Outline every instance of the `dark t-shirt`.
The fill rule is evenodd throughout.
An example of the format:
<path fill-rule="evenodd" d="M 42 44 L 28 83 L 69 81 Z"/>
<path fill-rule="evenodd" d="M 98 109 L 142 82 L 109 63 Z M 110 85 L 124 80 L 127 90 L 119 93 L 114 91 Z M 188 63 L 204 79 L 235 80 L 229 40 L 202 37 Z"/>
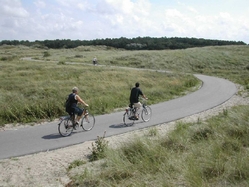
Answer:
<path fill-rule="evenodd" d="M 139 87 L 136 87 L 132 88 L 130 95 L 130 103 L 132 104 L 140 102 L 139 101 L 139 96 L 142 95 L 143 95 L 143 94 Z"/>
<path fill-rule="evenodd" d="M 66 108 L 66 111 L 69 113 L 74 112 L 76 105 L 77 107 L 77 102 L 79 101 L 75 100 L 75 95 L 77 94 L 74 93 L 72 93 L 68 96 L 69 104 Z"/>

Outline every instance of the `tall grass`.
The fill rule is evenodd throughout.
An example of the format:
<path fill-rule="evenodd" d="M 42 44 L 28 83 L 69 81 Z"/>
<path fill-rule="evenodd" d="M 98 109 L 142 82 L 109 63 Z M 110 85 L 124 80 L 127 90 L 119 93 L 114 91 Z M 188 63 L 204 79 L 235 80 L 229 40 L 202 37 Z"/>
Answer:
<path fill-rule="evenodd" d="M 157 70 L 167 70 L 188 73 L 199 73 L 226 78 L 234 82 L 244 85 L 249 89 L 249 77 L 248 73 L 249 69 L 249 47 L 245 45 L 241 46 L 214 46 L 198 48 L 191 48 L 183 50 L 141 51 L 129 51 L 99 46 L 96 47 L 82 46 L 75 49 L 49 50 L 51 56 L 45 59 L 53 61 L 63 61 L 85 63 L 92 63 L 93 56 L 97 56 L 99 64 L 111 66 L 120 66 L 152 69 Z M 40 54 L 40 59 L 44 59 L 41 55 Z"/>
<path fill-rule="evenodd" d="M 226 115 L 223 113 L 202 123 L 178 123 L 175 130 L 168 134 L 162 135 L 157 134 L 152 136 L 145 135 L 141 137 L 135 137 L 128 142 L 121 144 L 119 148 L 115 149 L 108 148 L 106 158 L 99 164 L 96 163 L 94 169 L 89 168 L 87 164 L 80 167 L 86 171 L 73 176 L 73 181 L 69 186 L 152 186 L 157 187 L 166 186 L 189 186 L 193 187 L 208 186 L 216 187 L 231 186 L 249 186 L 249 106 L 236 107 L 231 110 Z"/>
<path fill-rule="evenodd" d="M 28 48 L 21 49 L 26 51 L 21 54 L 19 48 L 5 48 L 1 50 L 0 56 L 8 57 L 15 53 L 17 56 L 11 60 L 0 60 L 1 71 L 0 76 L 1 92 L 0 103 L 2 107 L 0 109 L 0 126 L 9 123 L 20 123 L 35 122 L 49 119 L 51 120 L 65 114 L 64 103 L 68 94 L 71 92 L 72 87 L 76 86 L 79 87 L 81 96 L 90 106 L 91 112 L 97 115 L 113 112 L 116 109 L 128 106 L 130 89 L 134 86 L 135 82 L 140 81 L 142 89 L 150 99 L 149 100 L 150 104 L 156 103 L 172 99 L 173 97 L 180 96 L 193 89 L 199 83 L 197 79 L 191 75 L 187 75 L 176 73 L 162 73 L 145 70 L 143 71 L 123 69 L 112 67 L 91 66 L 83 64 L 65 63 L 60 63 L 52 58 L 67 54 L 69 57 L 73 49 L 67 53 L 63 50 L 56 50 L 49 51 L 47 57 L 52 59 L 44 59 L 44 50 Z M 25 52 L 27 58 L 32 55 L 31 61 L 20 58 L 25 56 Z"/>
<path fill-rule="evenodd" d="M 182 95 L 194 90 L 199 83 L 192 75 L 182 74 L 183 73 L 201 73 L 225 78 L 242 85 L 249 89 L 249 46 L 233 46 L 211 47 L 195 48 L 183 50 L 139 51 L 129 51 L 100 46 L 91 47 L 89 46 L 83 46 L 73 49 L 62 49 L 58 50 L 19 46 L 0 46 L 0 65 L 1 69 L 0 76 L 1 91 L 0 102 L 1 106 L 0 113 L 0 126 L 9 123 L 17 123 L 36 122 L 40 120 L 54 119 L 61 115 L 65 115 L 63 106 L 66 98 L 73 86 L 79 86 L 81 95 L 90 105 L 90 110 L 95 114 L 102 114 L 111 112 L 115 109 L 127 106 L 129 91 L 135 82 L 139 81 L 143 90 L 149 98 L 149 104 L 152 104 L 168 100 Z M 91 67 L 92 59 L 95 55 L 98 59 L 98 63 L 105 66 Z M 114 67 L 117 66 L 130 67 L 142 69 L 145 71 L 127 69 L 119 69 Z M 169 70 L 175 73 L 166 73 L 146 71 L 145 69 L 161 70 L 165 71 Z M 24 57 L 29 57 L 32 61 L 25 60 Z"/>

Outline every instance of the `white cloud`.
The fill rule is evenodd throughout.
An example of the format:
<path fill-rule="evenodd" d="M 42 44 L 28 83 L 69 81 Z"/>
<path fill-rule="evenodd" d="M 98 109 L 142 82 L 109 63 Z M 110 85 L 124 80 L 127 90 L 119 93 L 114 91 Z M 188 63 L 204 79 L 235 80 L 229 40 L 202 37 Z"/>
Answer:
<path fill-rule="evenodd" d="M 149 36 L 154 37 L 194 37 L 230 40 L 240 40 L 249 42 L 249 8 L 245 8 L 246 0 L 243 5 L 243 11 L 229 10 L 231 6 L 225 6 L 228 4 L 216 5 L 213 9 L 212 3 L 203 5 L 201 2 L 191 4 L 185 2 L 185 4 L 174 1 L 160 2 L 160 4 L 154 4 L 153 1 L 145 0 L 36 0 L 32 3 L 22 0 L 0 0 L 0 4 L 4 5 L 0 7 L 0 40 L 9 39 L 41 40 L 48 39 L 88 39 L 105 38 Z"/>
<path fill-rule="evenodd" d="M 82 11 L 84 11 L 93 9 L 92 4 L 90 0 L 55 0 L 61 8 L 65 10 L 65 9 L 68 10 L 72 10 L 74 11 L 78 9 Z"/>
<path fill-rule="evenodd" d="M 204 38 L 210 38 L 215 39 L 217 38 L 227 40 L 240 40 L 243 38 L 247 37 L 249 32 L 246 35 L 245 31 L 243 34 L 241 31 L 241 26 L 243 27 L 241 23 L 239 22 L 244 19 L 243 18 L 241 19 L 233 18 L 229 13 L 223 12 L 218 15 L 208 16 L 204 16 L 198 15 L 195 20 L 196 20 L 196 29 L 194 32 L 195 35 L 201 36 Z M 248 27 L 247 26 L 247 31 L 249 31 Z"/>
<path fill-rule="evenodd" d="M 195 27 L 195 23 L 193 22 L 191 18 L 183 14 L 177 10 L 175 9 L 168 9 L 167 11 L 166 9 L 164 16 L 162 16 L 163 18 L 163 28 L 161 29 L 165 29 L 165 33 L 169 34 L 171 36 L 178 36 L 182 37 L 183 36 L 187 36 L 187 33 Z"/>
<path fill-rule="evenodd" d="M 187 6 L 187 8 L 190 12 L 197 13 L 199 12 L 194 8 L 190 6 Z"/>
<path fill-rule="evenodd" d="M 124 0 L 102 0 L 104 1 L 100 1 L 97 5 L 97 11 L 98 15 L 103 22 L 104 22 L 106 26 L 109 26 L 109 30 L 107 27 L 102 28 L 103 35 L 108 32 L 109 33 L 113 33 L 113 36 L 116 37 L 124 36 L 129 37 L 132 35 L 138 35 L 142 34 L 147 30 L 148 32 L 148 28 L 150 24 L 151 26 L 150 9 L 150 3 L 147 1 L 141 0 L 134 2 L 133 2 L 129 0 L 122 1 Z"/>
<path fill-rule="evenodd" d="M 34 2 L 35 6 L 38 8 L 46 8 L 46 3 L 45 2 L 41 0 L 38 0 Z"/>
<path fill-rule="evenodd" d="M 129 0 L 105 0 L 105 1 L 108 5 L 109 6 L 114 9 L 116 13 L 125 14 L 132 14 L 133 12 L 134 7 L 134 3 Z"/>
<path fill-rule="evenodd" d="M 1 3 L 0 10 L 0 14 L 1 16 L 14 17 L 19 17 L 24 18 L 29 16 L 28 12 L 23 8 L 20 1 L 18 0 L 14 0 L 10 1 L 6 0 L 1 0 L 0 3 Z M 0 19 L 1 21 L 1 17 Z"/>
<path fill-rule="evenodd" d="M 85 10 L 89 9 L 90 6 L 88 2 L 84 1 L 82 2 L 77 3 L 77 7 L 81 10 L 85 11 Z"/>

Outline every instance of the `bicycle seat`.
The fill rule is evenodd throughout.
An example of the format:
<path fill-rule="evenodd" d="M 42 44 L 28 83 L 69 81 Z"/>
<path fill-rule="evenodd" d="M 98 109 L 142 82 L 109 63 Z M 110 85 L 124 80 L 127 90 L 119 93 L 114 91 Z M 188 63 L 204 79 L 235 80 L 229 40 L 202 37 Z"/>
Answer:
<path fill-rule="evenodd" d="M 129 107 L 132 108 L 135 106 L 133 104 L 129 104 Z"/>

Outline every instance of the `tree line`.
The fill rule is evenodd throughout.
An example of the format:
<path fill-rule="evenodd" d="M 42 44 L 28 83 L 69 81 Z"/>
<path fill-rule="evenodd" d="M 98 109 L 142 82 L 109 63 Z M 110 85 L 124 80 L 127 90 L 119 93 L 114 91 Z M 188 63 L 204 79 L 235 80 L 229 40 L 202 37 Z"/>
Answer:
<path fill-rule="evenodd" d="M 75 48 L 79 46 L 103 45 L 116 48 L 121 48 L 129 50 L 152 50 L 175 49 L 183 49 L 195 47 L 213 46 L 232 45 L 248 45 L 241 41 L 237 41 L 215 40 L 199 38 L 190 38 L 170 37 L 172 38 L 162 37 L 158 38 L 152 37 L 142 37 L 130 38 L 122 37 L 120 38 L 108 38 L 104 39 L 86 40 L 77 40 L 65 39 L 47 40 L 41 41 L 37 40 L 33 41 L 24 40 L 18 41 L 20 40 L 1 40 L 0 45 L 17 45 L 34 46 L 44 48 L 44 47 L 49 48 L 57 49 L 66 48 Z"/>

